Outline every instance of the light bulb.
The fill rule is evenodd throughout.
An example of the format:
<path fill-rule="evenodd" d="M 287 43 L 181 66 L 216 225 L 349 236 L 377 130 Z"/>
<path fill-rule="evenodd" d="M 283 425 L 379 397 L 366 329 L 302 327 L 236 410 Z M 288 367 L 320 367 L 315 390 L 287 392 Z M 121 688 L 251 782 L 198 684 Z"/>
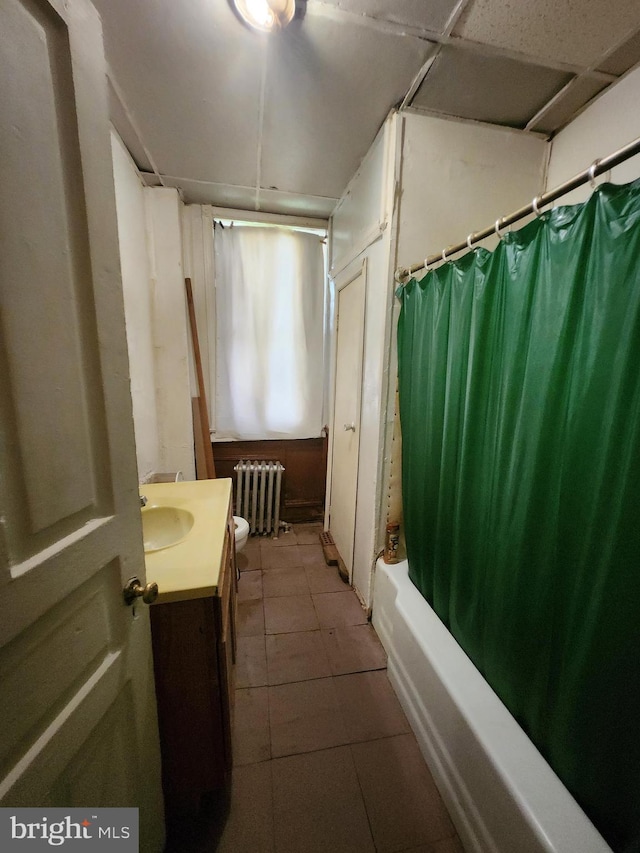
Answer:
<path fill-rule="evenodd" d="M 258 27 L 268 29 L 272 28 L 275 22 L 275 16 L 267 0 L 246 0 L 246 9 L 249 17 Z"/>
<path fill-rule="evenodd" d="M 295 0 L 231 0 L 242 19 L 250 26 L 261 31 L 269 31 L 287 26 L 293 18 L 295 13 Z"/>

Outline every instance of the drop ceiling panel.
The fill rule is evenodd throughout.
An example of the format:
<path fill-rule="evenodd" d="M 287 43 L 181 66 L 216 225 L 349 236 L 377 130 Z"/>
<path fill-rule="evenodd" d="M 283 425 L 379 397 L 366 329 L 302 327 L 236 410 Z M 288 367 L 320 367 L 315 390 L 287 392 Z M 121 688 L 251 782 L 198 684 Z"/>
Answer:
<path fill-rule="evenodd" d="M 571 75 L 543 67 L 506 58 L 483 55 L 475 51 L 453 47 L 444 47 L 413 99 L 412 106 L 450 115 L 523 129 L 530 119 L 558 92 L 570 81 Z"/>
<path fill-rule="evenodd" d="M 455 34 L 473 41 L 505 48 L 552 62 L 561 62 L 590 67 L 598 62 L 602 54 L 638 27 L 638 0 L 534 0 L 509 0 L 508 5 L 501 0 L 472 0 L 454 30 Z"/>
<path fill-rule="evenodd" d="M 593 97 L 604 89 L 608 84 L 600 80 L 584 76 L 575 79 L 568 87 L 566 91 L 544 113 L 535 123 L 527 129 L 548 133 L 557 131 L 569 122 L 581 108 L 585 106 Z"/>
<path fill-rule="evenodd" d="M 262 154 L 261 185 L 266 188 L 324 196 L 339 197 L 371 144 L 390 107 L 402 99 L 418 69 L 435 48 L 428 41 L 385 33 L 375 29 L 308 15 L 302 27 L 289 29 L 270 42 L 265 99 L 265 115 Z"/>
<path fill-rule="evenodd" d="M 103 20 L 107 60 L 145 143 L 160 172 L 179 177 L 245 185 L 255 184 L 263 40 L 239 24 L 225 0 L 208 0 L 136 2 L 129 0 L 94 0 Z"/>
<path fill-rule="evenodd" d="M 608 57 L 599 64 L 600 70 L 613 74 L 621 75 L 639 62 L 640 62 L 640 30 L 635 33 Z"/>
<path fill-rule="evenodd" d="M 240 23 L 225 0 L 93 0 L 103 18 L 107 57 L 118 98 L 112 98 L 112 120 L 144 172 L 155 166 L 170 186 L 180 187 L 186 199 L 253 210 L 256 204 L 271 211 L 326 216 L 358 167 L 389 110 L 401 102 L 426 59 L 438 48 L 415 32 L 442 32 L 459 0 L 308 0 L 306 16 L 272 38 L 254 33 Z M 588 74 L 575 77 L 545 66 L 587 66 L 618 75 L 640 59 L 638 0 L 506 0 L 469 0 L 457 29 L 464 37 L 445 44 L 414 98 L 413 106 L 445 115 L 523 127 L 573 79 L 573 83 L 541 117 L 534 129 L 550 131 L 565 124 L 601 86 Z"/>
<path fill-rule="evenodd" d="M 431 0 L 427 2 L 423 0 L 372 0 L 323 0 L 327 5 L 331 5 L 352 13 L 399 24 L 442 33 L 452 13 L 458 4 L 459 0 Z M 313 12 L 313 6 L 318 0 L 311 0 L 308 11 Z"/>

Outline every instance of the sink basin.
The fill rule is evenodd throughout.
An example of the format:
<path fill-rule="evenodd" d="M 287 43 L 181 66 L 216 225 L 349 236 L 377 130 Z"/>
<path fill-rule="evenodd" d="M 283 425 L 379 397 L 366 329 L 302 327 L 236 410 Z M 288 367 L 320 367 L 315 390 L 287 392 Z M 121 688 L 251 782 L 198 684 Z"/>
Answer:
<path fill-rule="evenodd" d="M 142 508 L 142 523 L 145 554 L 173 546 L 180 542 L 187 536 L 194 524 L 194 517 L 191 512 L 182 508 L 169 506 L 155 506 Z"/>

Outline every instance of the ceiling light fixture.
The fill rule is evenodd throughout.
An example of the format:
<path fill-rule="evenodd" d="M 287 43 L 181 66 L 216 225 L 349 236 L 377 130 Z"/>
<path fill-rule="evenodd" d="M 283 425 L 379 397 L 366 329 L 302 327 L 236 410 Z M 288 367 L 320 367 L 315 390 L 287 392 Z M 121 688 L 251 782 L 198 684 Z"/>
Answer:
<path fill-rule="evenodd" d="M 232 0 L 233 5 L 242 20 L 251 27 L 260 31 L 269 32 L 286 27 L 294 17 L 296 4 L 294 0 Z"/>

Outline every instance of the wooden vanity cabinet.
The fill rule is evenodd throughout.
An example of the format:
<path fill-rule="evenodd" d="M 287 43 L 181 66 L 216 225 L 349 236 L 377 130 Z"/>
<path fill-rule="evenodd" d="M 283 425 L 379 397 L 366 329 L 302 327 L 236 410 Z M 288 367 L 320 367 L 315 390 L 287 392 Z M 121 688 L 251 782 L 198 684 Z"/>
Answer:
<path fill-rule="evenodd" d="M 151 625 L 158 715 L 162 760 L 162 772 L 165 807 L 168 817 L 194 813 L 199 809 L 202 795 L 224 788 L 229 778 L 232 765 L 232 725 L 236 644 L 235 631 L 237 586 L 233 519 L 229 508 L 217 594 L 208 597 L 154 604 L 151 608 Z"/>

